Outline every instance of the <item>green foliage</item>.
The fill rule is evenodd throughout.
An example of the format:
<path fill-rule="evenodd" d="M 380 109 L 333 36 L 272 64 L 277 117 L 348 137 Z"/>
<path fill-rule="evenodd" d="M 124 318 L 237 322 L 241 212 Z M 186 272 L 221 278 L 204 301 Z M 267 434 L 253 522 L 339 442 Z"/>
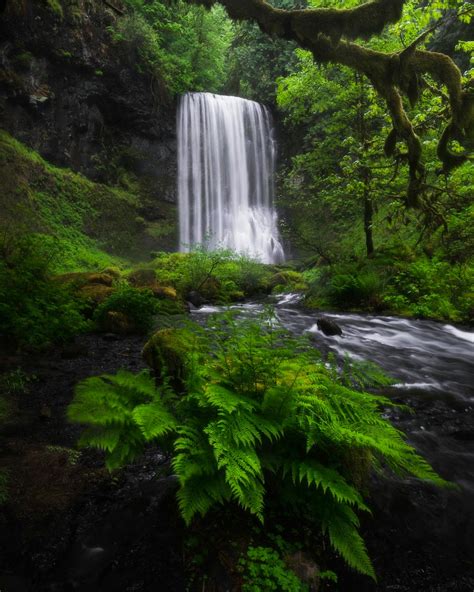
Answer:
<path fill-rule="evenodd" d="M 80 445 L 93 446 L 107 452 L 106 462 L 108 469 L 114 469 L 134 459 L 143 449 L 145 442 L 166 434 L 175 429 L 176 421 L 167 409 L 167 405 L 172 397 L 170 391 L 165 387 L 157 388 L 151 376 L 146 371 L 136 375 L 121 370 L 115 375 L 88 378 L 77 386 L 74 400 L 67 411 L 70 420 L 89 426 L 80 439 Z"/>
<path fill-rule="evenodd" d="M 423 144 L 426 189 L 417 210 L 407 209 L 408 200 L 405 192 L 408 165 L 405 152 L 400 145 L 394 145 L 392 155 L 387 158 L 385 141 L 392 125 L 385 106 L 367 80 L 346 68 L 334 65 L 316 66 L 309 51 L 296 50 L 298 62 L 292 73 L 278 81 L 277 101 L 285 121 L 286 147 L 291 157 L 282 176 L 280 201 L 285 211 L 284 232 L 300 255 L 312 256 L 314 262 L 332 267 L 321 271 L 321 281 L 312 282 L 310 296 L 314 305 L 344 306 L 373 309 L 386 308 L 400 313 L 456 320 L 469 320 L 472 316 L 472 297 L 464 285 L 452 277 L 469 276 L 474 252 L 472 206 L 474 167 L 471 160 L 449 175 L 440 174 L 440 164 L 436 149 L 440 131 L 446 124 L 448 115 L 445 89 L 429 76 L 425 76 L 425 89 L 415 107 L 404 105 Z M 399 284 L 389 286 L 388 280 L 402 271 L 405 265 L 362 262 L 367 253 L 373 256 L 366 244 L 367 233 L 372 235 L 376 255 L 394 246 L 406 248 L 423 263 L 427 257 L 440 262 L 446 261 L 454 266 L 448 286 L 434 282 L 432 294 L 423 294 L 419 303 L 410 300 Z M 451 8 L 467 14 L 462 0 L 451 3 L 438 1 L 422 7 L 416 2 L 405 2 L 404 17 L 381 36 L 370 40 L 367 44 L 375 50 L 398 53 Z M 423 40 L 422 44 L 436 44 L 436 32 Z M 325 0 L 315 0 L 310 3 L 315 6 L 329 6 Z M 351 7 L 358 2 L 340 2 L 341 9 Z M 473 73 L 467 71 L 466 84 Z M 469 49 L 462 42 L 459 49 Z"/>
<path fill-rule="evenodd" d="M 229 53 L 228 89 L 231 93 L 261 102 L 276 104 L 277 80 L 282 76 L 286 76 L 296 67 L 295 44 L 279 38 L 273 38 L 263 33 L 255 23 L 247 22 L 234 23 L 234 37 Z M 278 8 L 287 9 L 305 8 L 308 3 L 304 0 L 273 0 L 272 5 Z"/>
<path fill-rule="evenodd" d="M 59 273 L 69 271 L 101 269 L 111 266 L 124 266 L 124 257 L 132 259 L 149 254 L 150 238 L 143 226 L 135 221 L 140 204 L 137 196 L 122 190 L 94 183 L 79 174 L 50 165 L 35 152 L 0 130 L 0 174 L 2 178 L 2 190 L 0 224 L 1 231 L 35 233 L 38 242 L 43 242 L 42 250 L 58 252 L 61 256 L 52 259 L 52 270 Z"/>
<path fill-rule="evenodd" d="M 64 16 L 64 11 L 60 0 L 46 0 L 46 3 L 50 10 L 62 19 Z"/>
<path fill-rule="evenodd" d="M 453 263 L 437 258 L 429 258 L 424 255 L 415 256 L 408 251 L 402 255 L 403 248 L 391 251 L 381 252 L 374 258 L 336 264 L 321 268 L 320 273 L 311 284 L 306 296 L 306 305 L 311 306 L 335 307 L 346 309 L 385 310 L 408 316 L 445 320 L 470 322 L 473 316 L 474 298 L 472 292 L 474 277 L 474 267 L 471 260 Z"/>
<path fill-rule="evenodd" d="M 18 237 L 5 236 L 4 241 L 0 248 L 0 334 L 13 346 L 40 348 L 55 342 L 63 342 L 84 331 L 88 326 L 81 313 L 84 305 L 75 298 L 69 289 L 51 280 L 49 273 L 51 262 L 51 256 L 34 237 L 26 235 Z"/>
<path fill-rule="evenodd" d="M 0 374 L 0 396 L 22 394 L 29 392 L 30 384 L 35 378 L 34 376 L 26 374 L 20 367 L 14 370 Z M 2 416 L 2 408 L 0 408 L 0 419 Z"/>
<path fill-rule="evenodd" d="M 276 273 L 270 280 L 271 285 L 274 293 L 289 292 L 302 292 L 306 291 L 308 287 L 303 274 L 293 270 L 283 270 Z"/>
<path fill-rule="evenodd" d="M 275 591 L 298 592 L 308 592 L 308 587 L 301 582 L 294 572 L 290 571 L 276 549 L 268 547 L 256 547 L 250 546 L 245 556 L 240 559 L 239 564 L 243 572 L 243 579 L 242 592 L 266 592 Z"/>
<path fill-rule="evenodd" d="M 454 265 L 435 259 L 420 258 L 404 267 L 398 268 L 396 273 L 390 281 L 385 301 L 399 312 L 409 313 L 414 316 L 425 318 L 434 318 L 452 320 L 468 320 L 472 312 L 472 288 L 474 281 L 474 267 L 460 264 Z"/>
<path fill-rule="evenodd" d="M 382 409 L 393 404 L 388 399 L 350 388 L 339 381 L 333 371 L 320 361 L 315 350 L 278 329 L 273 317 L 238 322 L 231 314 L 213 320 L 211 331 L 201 330 L 196 348 L 187 354 L 186 393 L 175 397 L 166 385 L 155 388 L 150 377 L 122 372 L 115 377 L 108 376 L 87 379 L 79 385 L 69 412 L 70 419 L 89 426 L 81 443 L 105 449 L 109 468 L 119 466 L 139 453 L 148 442 L 156 442 L 174 453 L 172 465 L 180 484 L 177 500 L 183 517 L 188 524 L 198 514 L 203 515 L 216 504 L 235 502 L 263 522 L 266 498 L 285 500 L 296 508 L 307 507 L 312 520 L 328 535 L 332 545 L 352 567 L 375 578 L 374 572 L 359 533 L 357 511 L 368 511 L 346 459 L 365 452 L 371 466 L 380 471 L 384 466 L 401 475 L 411 475 L 441 485 L 446 484 L 404 439 L 403 434 L 382 417 Z"/>
<path fill-rule="evenodd" d="M 124 314 L 132 323 L 135 329 L 139 332 L 145 333 L 151 328 L 154 316 L 158 311 L 157 302 L 151 290 L 139 288 L 135 288 L 124 283 L 122 283 L 105 301 L 100 304 L 94 313 L 94 319 L 99 326 L 103 325 L 109 312 L 116 312 Z"/>
<path fill-rule="evenodd" d="M 219 91 L 225 82 L 226 72 L 225 56 L 232 38 L 231 24 L 222 7 L 217 6 L 208 11 L 198 6 L 191 6 L 185 2 L 176 2 L 171 5 L 167 2 L 158 0 L 152 3 L 142 0 L 125 0 L 131 12 L 124 17 L 118 20 L 111 31 L 115 42 L 122 45 L 137 58 L 138 66 L 143 65 L 156 79 L 164 81 L 166 88 L 177 94 L 191 90 Z"/>
<path fill-rule="evenodd" d="M 249 297 L 267 293 L 270 289 L 268 281 L 271 273 L 268 267 L 243 255 L 239 255 L 227 249 L 208 250 L 203 246 L 197 246 L 189 253 L 156 253 L 153 262 L 159 284 L 173 286 L 182 295 L 186 297 L 190 292 L 195 291 L 211 302 L 227 303 L 245 296 Z"/>

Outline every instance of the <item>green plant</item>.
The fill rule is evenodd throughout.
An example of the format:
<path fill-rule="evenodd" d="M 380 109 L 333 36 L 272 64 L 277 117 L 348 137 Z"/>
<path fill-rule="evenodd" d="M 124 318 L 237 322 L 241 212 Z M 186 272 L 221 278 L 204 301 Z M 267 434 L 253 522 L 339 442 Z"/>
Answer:
<path fill-rule="evenodd" d="M 283 499 L 297 507 L 307 506 L 314 520 L 349 564 L 363 573 L 376 577 L 358 530 L 359 522 L 356 511 L 368 511 L 347 461 L 348 457 L 366 453 L 370 467 L 380 470 L 385 466 L 402 475 L 412 475 L 442 485 L 446 484 L 403 438 L 403 434 L 392 426 L 381 414 L 383 408 L 392 404 L 388 399 L 349 388 L 336 380 L 333 373 L 315 356 L 314 351 L 277 328 L 273 318 L 259 319 L 260 323 L 236 321 L 234 317 L 228 315 L 215 320 L 211 332 L 203 332 L 187 358 L 186 393 L 177 397 L 166 382 L 157 388 L 147 373 L 136 375 L 125 372 L 112 376 L 89 378 L 78 385 L 75 398 L 69 409 L 69 419 L 89 426 L 81 439 L 81 444 L 105 449 L 108 468 L 118 467 L 138 455 L 148 442 L 156 442 L 174 453 L 172 465 L 180 483 L 178 495 L 180 511 L 188 524 L 197 513 L 203 515 L 215 504 L 235 502 L 261 520 L 265 517 L 265 496 Z"/>
<path fill-rule="evenodd" d="M 35 376 L 26 374 L 21 368 L 17 368 L 17 369 L 0 374 L 0 395 L 24 394 L 28 392 L 30 383 L 35 379 Z M 0 418 L 1 416 L 1 409 L 0 411 Z"/>
<path fill-rule="evenodd" d="M 157 303 L 151 290 L 134 288 L 122 282 L 117 290 L 108 297 L 104 302 L 99 305 L 94 314 L 94 321 L 101 327 L 105 322 L 109 312 L 121 313 L 127 317 L 132 323 L 135 329 L 139 332 L 146 333 L 151 327 L 154 315 L 157 311 Z"/>
<path fill-rule="evenodd" d="M 46 0 L 46 3 L 50 10 L 62 19 L 64 16 L 64 10 L 60 1 L 61 0 Z"/>
<path fill-rule="evenodd" d="M 0 248 L 0 333 L 12 344 L 18 346 L 43 347 L 55 342 L 64 342 L 86 329 L 88 325 L 81 313 L 83 305 L 68 288 L 60 285 L 50 279 L 51 254 L 44 249 L 42 244 L 33 235 L 5 236 Z"/>
<path fill-rule="evenodd" d="M 184 297 L 193 291 L 200 293 L 203 297 L 212 302 L 225 303 L 247 296 L 254 296 L 270 291 L 268 280 L 271 273 L 267 266 L 244 256 L 227 249 L 207 250 L 206 245 L 196 245 L 190 253 L 156 253 L 153 263 L 159 284 L 174 286 Z"/>
<path fill-rule="evenodd" d="M 279 553 L 274 548 L 258 546 L 260 547 L 249 546 L 246 555 L 241 558 L 239 562 L 240 567 L 243 573 L 243 579 L 242 592 L 269 592 L 273 591 L 300 592 L 308 592 L 308 587 L 301 582 L 294 572 L 289 570 Z"/>

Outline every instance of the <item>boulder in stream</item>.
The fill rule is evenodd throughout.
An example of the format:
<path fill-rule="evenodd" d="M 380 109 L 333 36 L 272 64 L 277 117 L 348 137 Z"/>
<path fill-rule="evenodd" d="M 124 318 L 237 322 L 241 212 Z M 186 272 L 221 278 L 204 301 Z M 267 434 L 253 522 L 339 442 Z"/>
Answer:
<path fill-rule="evenodd" d="M 317 320 L 317 325 L 318 329 L 328 336 L 342 335 L 342 330 L 340 326 L 334 321 L 326 317 L 322 317 Z"/>

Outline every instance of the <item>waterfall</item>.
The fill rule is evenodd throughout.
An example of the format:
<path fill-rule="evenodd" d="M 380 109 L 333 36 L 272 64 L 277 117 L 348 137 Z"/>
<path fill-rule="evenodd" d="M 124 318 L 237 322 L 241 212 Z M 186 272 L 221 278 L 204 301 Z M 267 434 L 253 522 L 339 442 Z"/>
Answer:
<path fill-rule="evenodd" d="M 268 263 L 280 262 L 285 258 L 277 227 L 277 215 L 273 205 L 276 148 L 270 112 L 265 107 L 255 102 L 235 97 L 215 95 L 208 93 L 188 93 L 181 98 L 177 117 L 178 139 L 178 187 L 181 249 L 186 251 L 195 244 L 205 244 L 211 249 L 221 247 L 229 248 Z"/>

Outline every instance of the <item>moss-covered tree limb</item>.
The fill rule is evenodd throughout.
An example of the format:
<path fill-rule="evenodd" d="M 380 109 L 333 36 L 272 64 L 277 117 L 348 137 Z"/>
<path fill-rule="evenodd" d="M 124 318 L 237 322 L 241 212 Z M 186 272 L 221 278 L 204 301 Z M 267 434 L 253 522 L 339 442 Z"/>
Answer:
<path fill-rule="evenodd" d="M 408 47 L 398 53 L 386 53 L 375 51 L 353 42 L 357 38 L 367 38 L 380 33 L 387 24 L 397 22 L 401 17 L 405 0 L 372 0 L 352 9 L 313 9 L 289 11 L 275 8 L 263 0 L 188 0 L 188 2 L 210 7 L 217 2 L 223 5 L 231 18 L 239 20 L 254 20 L 266 34 L 296 41 L 301 47 L 312 52 L 316 62 L 341 64 L 367 76 L 386 103 L 393 122 L 393 129 L 386 142 L 386 154 L 394 154 L 397 141 L 405 142 L 407 150 L 410 178 L 406 202 L 411 206 L 419 205 L 419 195 L 423 189 L 425 172 L 422 162 L 422 147 L 404 107 L 402 97 L 406 96 L 413 105 L 418 98 L 422 84 L 422 76 L 427 73 L 447 88 L 451 112 L 451 120 L 443 132 L 439 142 L 438 155 L 446 172 L 463 163 L 467 158 L 467 154 L 454 154 L 450 149 L 450 143 L 455 139 L 469 152 L 474 144 L 474 90 L 463 89 L 461 74 L 455 63 L 447 55 L 417 49 L 419 45 L 430 31 L 423 33 Z"/>

